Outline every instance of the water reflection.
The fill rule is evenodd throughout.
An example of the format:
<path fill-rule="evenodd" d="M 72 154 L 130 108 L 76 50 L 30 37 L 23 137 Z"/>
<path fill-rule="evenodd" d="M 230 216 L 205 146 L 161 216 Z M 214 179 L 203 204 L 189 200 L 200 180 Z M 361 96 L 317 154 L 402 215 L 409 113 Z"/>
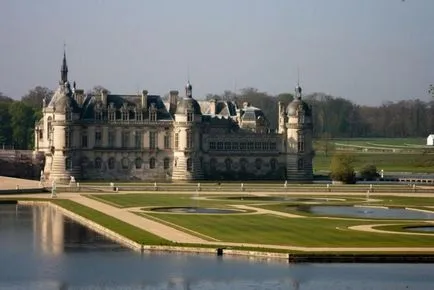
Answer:
<path fill-rule="evenodd" d="M 281 262 L 226 256 L 222 258 L 209 255 L 150 253 L 141 254 L 124 248 L 96 233 L 71 221 L 53 208 L 6 205 L 0 205 L 0 249 L 7 249 L 0 252 L 0 289 L 34 289 L 38 290 L 65 289 L 188 289 L 290 289 L 308 290 L 318 289 L 430 289 L 434 282 L 434 265 L 428 264 L 345 264 L 289 264 Z"/>

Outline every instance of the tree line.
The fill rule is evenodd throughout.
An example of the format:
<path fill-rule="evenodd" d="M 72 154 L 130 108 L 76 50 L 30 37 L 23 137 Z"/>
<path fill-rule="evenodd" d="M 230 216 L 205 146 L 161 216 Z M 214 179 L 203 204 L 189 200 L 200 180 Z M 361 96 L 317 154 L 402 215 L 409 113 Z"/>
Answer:
<path fill-rule="evenodd" d="M 385 102 L 379 106 L 361 106 L 343 98 L 320 93 L 315 93 L 302 97 L 313 108 L 314 137 L 319 138 L 385 137 L 395 138 L 412 137 L 425 137 L 429 134 L 434 133 L 434 98 L 429 101 L 422 101 L 418 99 L 414 99 L 395 102 Z M 8 148 L 12 147 L 18 149 L 32 149 L 34 144 L 34 130 L 35 124 L 42 116 L 42 101 L 45 97 L 47 104 L 53 95 L 53 91 L 45 87 L 37 86 L 31 90 L 19 100 L 15 100 L 0 93 L 0 149 L 3 145 Z M 235 101 L 240 108 L 245 101 L 261 109 L 269 121 L 272 129 L 276 129 L 278 125 L 278 101 L 283 102 L 286 107 L 293 99 L 293 93 L 283 93 L 276 95 L 271 95 L 254 88 L 245 88 L 236 93 L 228 90 L 220 94 L 209 94 L 204 98 L 208 99 Z M 103 87 L 95 86 L 89 93 L 99 93 Z M 430 85 L 429 92 L 434 95 L 434 88 Z"/>

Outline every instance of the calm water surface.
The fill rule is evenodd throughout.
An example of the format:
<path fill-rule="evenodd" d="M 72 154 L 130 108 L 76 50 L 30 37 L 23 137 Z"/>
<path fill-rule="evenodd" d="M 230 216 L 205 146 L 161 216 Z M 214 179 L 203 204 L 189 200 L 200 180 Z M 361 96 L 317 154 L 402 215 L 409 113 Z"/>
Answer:
<path fill-rule="evenodd" d="M 337 289 L 379 289 L 383 290 L 414 289 L 434 289 L 434 264 L 290 264 L 282 262 L 269 262 L 255 259 L 176 254 L 142 254 L 129 250 L 78 224 L 65 217 L 59 211 L 47 206 L 0 205 L 0 289 L 108 289 L 234 289 L 238 290 L 249 289 Z"/>

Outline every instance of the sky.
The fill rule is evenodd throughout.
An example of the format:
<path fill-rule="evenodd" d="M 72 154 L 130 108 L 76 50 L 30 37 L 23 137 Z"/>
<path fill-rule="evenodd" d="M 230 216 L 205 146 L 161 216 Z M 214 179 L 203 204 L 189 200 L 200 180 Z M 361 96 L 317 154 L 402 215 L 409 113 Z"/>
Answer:
<path fill-rule="evenodd" d="M 434 0 L 183 0 L 161 0 L 157 1 L 143 0 L 1 0 L 0 5 L 0 93 L 18 99 L 39 84 L 55 90 L 60 79 L 60 68 L 65 42 L 69 71 L 69 81 L 77 81 L 77 87 L 88 90 L 97 85 L 102 85 L 114 93 L 133 94 L 146 89 L 151 93 L 163 95 L 174 88 L 182 92 L 186 81 L 190 79 L 195 97 L 201 100 L 206 94 L 251 87 L 273 94 L 293 91 L 299 77 L 304 93 L 320 92 L 347 99 L 359 105 L 380 105 L 384 102 L 418 98 L 427 101 L 431 98 L 428 93 L 429 85 L 434 83 Z"/>

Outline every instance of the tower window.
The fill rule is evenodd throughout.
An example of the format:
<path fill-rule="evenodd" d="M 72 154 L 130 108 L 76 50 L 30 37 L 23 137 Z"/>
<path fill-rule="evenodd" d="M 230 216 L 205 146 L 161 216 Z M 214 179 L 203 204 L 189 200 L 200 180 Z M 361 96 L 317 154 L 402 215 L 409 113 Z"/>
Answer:
<path fill-rule="evenodd" d="M 135 165 L 136 169 L 140 169 L 142 167 L 142 163 L 143 163 L 142 159 L 138 157 L 138 158 L 135 159 Z"/>
<path fill-rule="evenodd" d="M 189 111 L 187 113 L 187 122 L 193 122 L 194 118 L 194 116 L 193 112 Z"/>
<path fill-rule="evenodd" d="M 193 148 L 193 139 L 192 132 L 188 131 L 186 132 L 187 134 L 187 149 L 189 149 Z"/>
<path fill-rule="evenodd" d="M 82 148 L 87 148 L 88 146 L 88 137 L 86 133 L 83 133 L 81 140 L 81 144 Z"/>
<path fill-rule="evenodd" d="M 102 142 L 102 133 L 100 131 L 96 131 L 95 134 L 95 146 L 101 146 Z"/>
<path fill-rule="evenodd" d="M 302 133 L 298 133 L 298 140 L 297 144 L 298 148 L 297 147 L 298 151 L 298 152 L 303 153 L 305 149 L 304 135 Z"/>
<path fill-rule="evenodd" d="M 179 133 L 175 133 L 174 138 L 175 136 L 174 141 L 174 145 L 175 149 L 178 149 L 179 145 Z"/>

